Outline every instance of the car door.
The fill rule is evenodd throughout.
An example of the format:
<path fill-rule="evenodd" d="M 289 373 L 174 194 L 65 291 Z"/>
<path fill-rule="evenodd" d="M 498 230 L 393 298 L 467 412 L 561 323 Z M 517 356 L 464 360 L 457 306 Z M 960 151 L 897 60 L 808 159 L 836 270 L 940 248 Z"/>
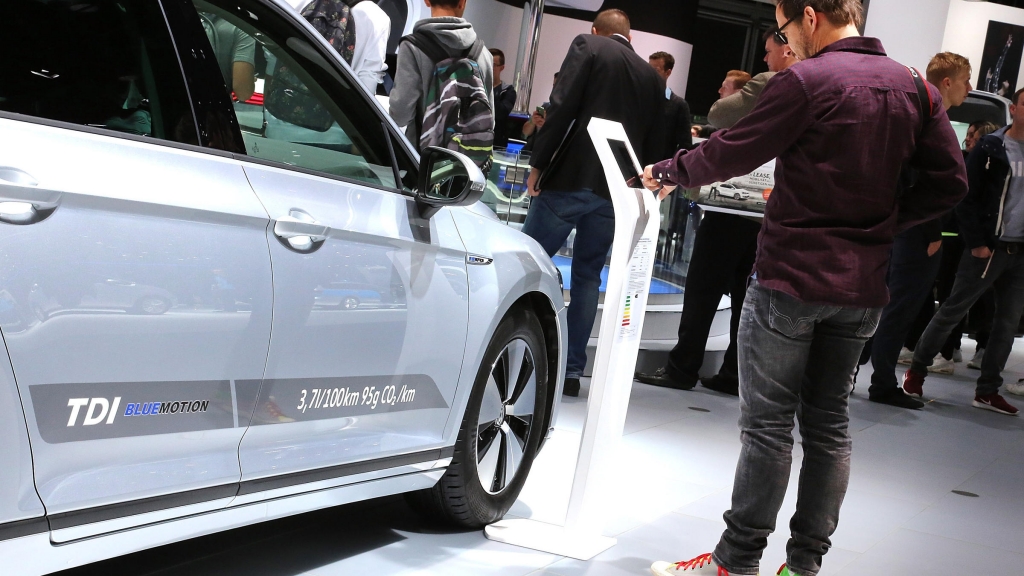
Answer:
<path fill-rule="evenodd" d="M 0 291 L 6 304 L 0 323 L 27 418 L 37 490 L 46 508 L 55 541 L 73 539 L 132 524 L 124 518 L 143 515 L 143 521 L 158 521 L 157 511 L 185 506 L 193 513 L 225 503 L 236 494 L 240 473 L 236 450 L 252 413 L 269 346 L 273 292 L 266 232 L 269 220 L 236 160 L 199 145 L 212 139 L 197 123 L 161 5 L 155 0 L 94 0 L 88 4 L 10 0 L 0 4 L 0 218 Z"/>
<path fill-rule="evenodd" d="M 264 93 L 236 106 L 246 151 L 243 169 L 272 220 L 268 234 L 274 278 L 274 319 L 268 363 L 254 419 L 240 446 L 244 493 L 352 472 L 348 464 L 391 457 L 381 467 L 435 459 L 462 366 L 468 316 L 468 291 L 465 249 L 447 209 L 428 219 L 420 218 L 409 184 L 417 176 L 407 155 L 397 164 L 393 152 L 399 142 L 368 96 L 332 58 L 319 38 L 275 7 L 252 1 L 194 1 L 201 16 L 219 27 L 214 43 L 222 46 L 232 37 L 238 45 L 255 45 L 256 78 Z"/>

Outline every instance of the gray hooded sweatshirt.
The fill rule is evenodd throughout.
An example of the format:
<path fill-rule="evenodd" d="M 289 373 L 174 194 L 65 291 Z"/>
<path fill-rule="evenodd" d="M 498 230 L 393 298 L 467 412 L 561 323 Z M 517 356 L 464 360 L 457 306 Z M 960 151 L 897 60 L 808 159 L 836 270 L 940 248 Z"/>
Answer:
<path fill-rule="evenodd" d="M 421 51 L 407 42 L 401 42 L 397 57 L 397 64 L 393 90 L 390 94 L 390 114 L 398 125 L 406 127 L 406 135 L 412 144 L 418 148 L 421 127 L 416 120 L 422 115 L 423 99 L 433 75 L 435 64 Z M 471 24 L 464 19 L 453 17 L 439 17 L 422 20 L 414 26 L 414 32 L 424 31 L 431 34 L 441 43 L 451 49 L 453 53 L 469 49 L 477 41 L 477 35 Z M 484 83 L 493 109 L 493 57 L 485 46 L 478 59 Z"/>

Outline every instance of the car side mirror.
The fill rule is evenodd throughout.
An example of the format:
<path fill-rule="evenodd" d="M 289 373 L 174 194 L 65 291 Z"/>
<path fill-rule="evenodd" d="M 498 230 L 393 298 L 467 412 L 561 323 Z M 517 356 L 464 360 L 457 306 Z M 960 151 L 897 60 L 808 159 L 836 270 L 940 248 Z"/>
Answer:
<path fill-rule="evenodd" d="M 419 183 L 415 199 L 421 217 L 428 219 L 445 206 L 464 206 L 473 204 L 481 198 L 487 185 L 485 176 L 476 164 L 464 155 L 450 150 L 436 147 L 428 147 L 422 152 L 419 173 Z"/>

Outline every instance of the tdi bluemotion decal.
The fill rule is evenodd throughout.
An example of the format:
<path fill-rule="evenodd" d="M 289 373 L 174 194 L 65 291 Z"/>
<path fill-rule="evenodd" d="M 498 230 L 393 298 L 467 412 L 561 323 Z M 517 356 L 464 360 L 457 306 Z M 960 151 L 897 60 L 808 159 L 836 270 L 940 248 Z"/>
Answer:
<path fill-rule="evenodd" d="M 259 425 L 338 418 L 422 409 L 447 409 L 448 405 L 432 379 L 425 374 L 411 375 L 265 380 L 252 424 Z"/>
<path fill-rule="evenodd" d="M 422 409 L 449 409 L 433 379 L 425 375 L 403 375 L 399 376 L 379 376 L 266 380 L 153 382 L 89 383 L 33 385 L 29 388 L 40 436 L 47 444 L 211 430 L 259 425 L 318 420 Z"/>
<path fill-rule="evenodd" d="M 234 406 L 232 402 L 231 381 L 214 381 L 91 383 L 33 385 L 29 387 L 39 433 L 46 443 L 56 443 L 212 430 L 234 427 Z"/>

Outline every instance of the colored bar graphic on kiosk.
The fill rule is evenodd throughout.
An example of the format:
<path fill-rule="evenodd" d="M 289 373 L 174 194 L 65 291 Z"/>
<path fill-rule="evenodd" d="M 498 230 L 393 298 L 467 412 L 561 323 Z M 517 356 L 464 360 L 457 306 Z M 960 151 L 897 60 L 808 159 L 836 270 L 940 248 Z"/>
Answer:
<path fill-rule="evenodd" d="M 626 327 L 630 326 L 631 322 L 631 312 L 632 296 L 627 296 L 623 318 L 622 326 Z"/>

